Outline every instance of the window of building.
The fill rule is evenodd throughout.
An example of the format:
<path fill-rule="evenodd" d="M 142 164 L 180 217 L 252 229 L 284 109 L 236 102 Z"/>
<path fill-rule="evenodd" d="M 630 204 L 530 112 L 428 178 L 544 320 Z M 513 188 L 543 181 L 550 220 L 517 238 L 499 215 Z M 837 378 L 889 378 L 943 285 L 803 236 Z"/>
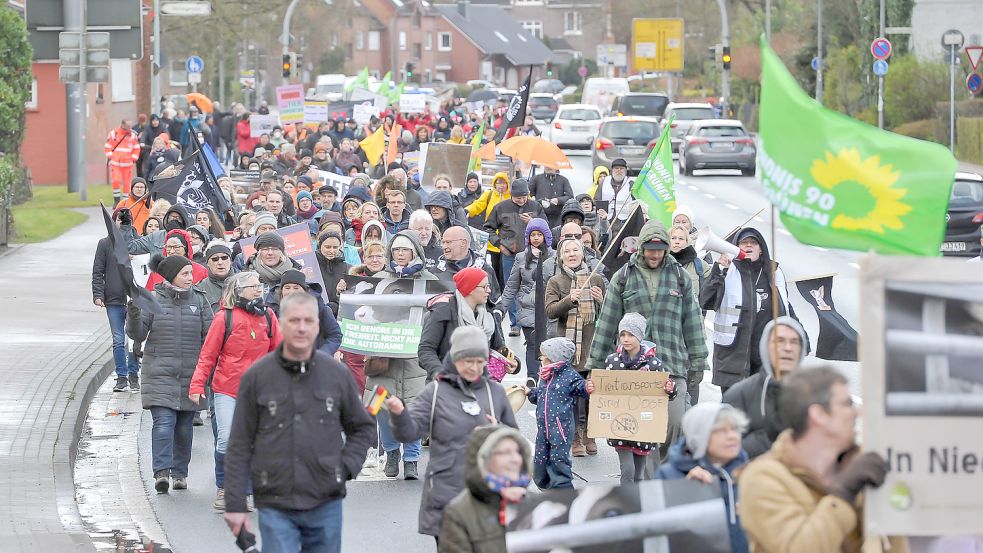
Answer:
<path fill-rule="evenodd" d="M 355 48 L 358 50 L 362 50 L 364 47 L 364 35 L 362 31 L 357 31 L 355 37 Z"/>
<path fill-rule="evenodd" d="M 425 50 L 432 50 L 433 34 L 432 32 L 427 32 L 425 36 Z"/>
<path fill-rule="evenodd" d="M 450 32 L 439 32 L 438 35 L 438 51 L 450 51 L 452 48 L 452 36 Z"/>
<path fill-rule="evenodd" d="M 368 49 L 371 51 L 378 51 L 380 48 L 380 31 L 368 31 Z"/>
<path fill-rule="evenodd" d="M 543 35 L 543 21 L 523 21 L 519 24 L 521 24 L 522 28 L 537 38 L 542 39 Z"/>
<path fill-rule="evenodd" d="M 422 45 L 419 43 L 414 43 L 413 46 L 413 56 L 418 59 L 422 56 Z"/>
<path fill-rule="evenodd" d="M 575 11 L 569 11 L 565 13 L 565 34 L 582 34 L 582 23 L 581 12 Z"/>
<path fill-rule="evenodd" d="M 399 35 L 399 49 L 404 51 L 407 50 L 407 37 L 406 32 L 400 30 Z"/>
<path fill-rule="evenodd" d="M 30 98 L 28 100 L 25 104 L 25 109 L 30 110 L 38 110 L 38 83 L 36 79 L 32 79 L 31 92 Z"/>

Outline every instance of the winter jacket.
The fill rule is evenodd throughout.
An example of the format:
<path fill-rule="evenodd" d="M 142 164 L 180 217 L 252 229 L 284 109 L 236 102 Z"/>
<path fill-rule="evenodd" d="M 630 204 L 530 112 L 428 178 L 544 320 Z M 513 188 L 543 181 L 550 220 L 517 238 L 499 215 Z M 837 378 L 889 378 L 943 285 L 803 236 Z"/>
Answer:
<path fill-rule="evenodd" d="M 562 220 L 562 214 L 568 201 L 574 199 L 572 187 L 567 177 L 557 174 L 539 173 L 530 180 L 530 200 L 539 203 L 543 200 L 550 201 L 549 206 L 545 208 L 545 216 L 551 227 L 559 225 Z M 557 199 L 558 203 L 554 206 L 551 199 Z"/>
<path fill-rule="evenodd" d="M 155 255 L 162 255 L 166 239 L 169 235 L 170 231 L 164 229 L 157 231 L 145 236 L 138 237 L 137 229 L 133 228 L 129 236 L 130 240 L 127 246 L 129 254 L 136 255 L 148 254 Z M 175 204 L 168 209 L 162 220 L 166 222 L 172 213 L 176 213 L 181 219 L 180 229 L 184 229 L 194 224 L 194 217 L 182 204 Z M 124 234 L 133 226 L 126 225 L 122 227 Z M 188 254 L 191 255 L 192 250 L 188 249 Z"/>
<path fill-rule="evenodd" d="M 138 159 L 141 149 L 139 138 L 138 134 L 131 129 L 123 130 L 122 127 L 117 127 L 110 132 L 104 145 L 104 151 L 108 165 L 123 168 L 132 167 Z"/>
<path fill-rule="evenodd" d="M 501 524 L 499 514 L 504 507 L 502 496 L 491 489 L 485 478 L 484 468 L 495 448 L 504 439 L 512 439 L 518 444 L 523 460 L 522 472 L 527 476 L 532 474 L 532 459 L 529 443 L 517 430 L 504 426 L 483 426 L 474 430 L 469 439 L 465 453 L 465 467 L 464 472 L 466 487 L 444 509 L 437 553 L 500 553 L 506 550 L 505 536 L 506 528 Z"/>
<path fill-rule="evenodd" d="M 98 241 L 93 263 L 91 282 L 92 296 L 93 300 L 101 299 L 107 305 L 126 305 L 128 297 L 123 279 L 116 267 L 115 257 L 108 236 Z"/>
<path fill-rule="evenodd" d="M 517 323 L 519 327 L 531 328 L 536 326 L 535 301 L 536 286 L 535 275 L 537 264 L 537 260 L 532 260 L 527 269 L 526 258 L 530 255 L 528 249 L 520 252 L 515 258 L 512 270 L 503 289 L 502 297 L 497 304 L 497 308 L 505 312 L 514 300 L 518 299 Z M 547 247 L 541 255 L 545 264 L 546 259 L 553 257 L 553 251 Z M 544 276 L 544 286 L 547 278 Z"/>
<path fill-rule="evenodd" d="M 205 394 L 206 382 L 211 378 L 211 389 L 216 393 L 236 398 L 241 377 L 254 362 L 276 348 L 283 339 L 274 313 L 269 313 L 269 327 L 266 315 L 257 315 L 249 313 L 240 307 L 229 310 L 223 310 L 215 314 L 202 347 L 190 386 L 190 394 Z M 226 340 L 226 318 L 231 316 L 232 325 L 231 332 Z"/>
<path fill-rule="evenodd" d="M 789 449 L 793 447 L 792 430 L 784 430 L 769 451 L 751 462 L 743 469 L 738 481 L 742 497 L 737 509 L 751 550 L 755 553 L 837 553 L 875 553 L 881 551 L 881 539 L 872 539 L 863 545 L 862 512 L 862 497 L 852 505 L 838 497 L 829 493 L 822 476 L 805 467 L 794 464 L 789 457 Z M 908 553 L 908 544 L 905 538 L 889 538 L 891 553 Z M 835 468 L 835 473 L 845 466 L 846 460 L 841 460 Z"/>
<path fill-rule="evenodd" d="M 423 244 L 423 246 L 425 257 L 425 268 L 435 273 L 437 262 L 442 258 L 442 247 L 436 233 L 432 233 L 430 240 L 427 244 Z"/>
<path fill-rule="evenodd" d="M 237 149 L 240 154 L 252 158 L 255 150 L 259 141 L 258 137 L 255 138 L 251 137 L 251 125 L 248 119 L 244 119 L 239 121 L 236 125 L 236 129 Z"/>
<path fill-rule="evenodd" d="M 140 310 L 132 303 L 127 308 L 126 334 L 136 342 L 145 342 L 143 348 L 144 356 L 141 368 L 141 396 L 143 408 L 160 407 L 183 411 L 196 411 L 201 408 L 190 401 L 188 396 L 191 382 L 203 343 L 213 319 L 213 314 L 203 293 L 195 287 L 181 291 L 167 283 L 160 283 L 155 288 L 155 295 L 163 311 L 158 314 Z"/>
<path fill-rule="evenodd" d="M 164 282 L 166 280 L 160 274 L 156 272 L 156 267 L 161 258 L 152 257 L 150 267 L 153 272 L 150 274 L 146 286 L 146 290 L 154 290 L 157 284 Z M 181 229 L 174 229 L 166 233 L 165 241 L 170 238 L 175 236 L 180 238 L 186 243 L 186 256 L 191 260 L 192 252 L 192 244 L 188 232 Z M 192 269 L 193 283 L 197 284 L 208 277 L 208 269 L 204 266 L 196 262 L 192 261 Z"/>
<path fill-rule="evenodd" d="M 246 494 L 250 479 L 257 507 L 296 510 L 309 510 L 346 495 L 345 483 L 360 472 L 368 450 L 376 441 L 375 423 L 360 401 L 355 383 L 348 369 L 322 352 L 315 351 L 308 362 L 294 362 L 283 359 L 281 347 L 258 360 L 241 379 L 225 462 L 226 512 L 247 513 Z"/>
<path fill-rule="evenodd" d="M 322 255 L 319 250 L 315 253 L 328 297 L 328 305 L 334 315 L 337 316 L 339 304 L 339 295 L 337 289 L 338 282 L 349 272 L 352 266 L 340 256 L 333 259 L 329 260 Z"/>
<path fill-rule="evenodd" d="M 578 398 L 587 398 L 586 381 L 569 363 L 563 362 L 554 367 L 550 378 L 540 378 L 539 384 L 530 390 L 527 399 L 536 406 L 536 417 L 538 429 L 548 443 L 571 443 L 575 424 L 575 408 Z"/>
<path fill-rule="evenodd" d="M 737 383 L 723 394 L 722 402 L 735 406 L 747 415 L 749 422 L 742 439 L 743 446 L 752 460 L 770 450 L 775 438 L 785 428 L 779 419 L 777 405 L 780 383 L 775 377 L 769 354 L 769 340 L 773 326 L 779 324 L 792 328 L 799 334 L 802 344 L 799 362 L 806 356 L 806 334 L 799 322 L 785 315 L 767 324 L 759 342 L 759 346 L 762 363 L 761 371 Z"/>
<path fill-rule="evenodd" d="M 675 376 L 686 376 L 688 371 L 706 371 L 708 349 L 703 332 L 703 318 L 692 292 L 692 283 L 676 260 L 668 252 L 658 270 L 647 269 L 640 248 L 626 264 L 612 276 L 596 325 L 588 366 L 594 368 L 603 366 L 604 360 L 617 343 L 619 322 L 626 312 L 638 312 L 648 320 L 645 339 L 658 345 L 660 357 L 668 371 Z M 668 233 L 660 222 L 653 220 L 644 225 L 639 234 L 639 244 L 658 238 L 668 243 Z M 658 283 L 654 291 L 649 284 L 650 279 Z"/>
<path fill-rule="evenodd" d="M 653 343 L 646 341 L 641 341 L 639 355 L 632 360 L 620 345 L 605 360 L 605 370 L 628 370 L 651 371 L 665 371 L 662 363 L 656 355 L 657 348 Z M 608 439 L 607 441 L 610 446 L 618 448 L 629 448 L 644 451 L 655 450 L 658 444 L 647 442 L 641 442 L 618 439 Z M 676 391 L 669 396 L 670 401 L 676 397 Z"/>
<path fill-rule="evenodd" d="M 408 229 L 410 212 L 405 209 L 403 211 L 401 220 L 397 222 L 393 220 L 389 212 L 388 207 L 383 207 L 381 211 L 382 219 L 386 232 L 391 236 L 403 230 Z"/>
<path fill-rule="evenodd" d="M 425 204 L 425 208 L 429 209 L 431 206 L 443 208 L 446 216 L 439 220 L 435 219 L 434 224 L 442 235 L 450 226 L 458 226 L 467 227 L 467 222 L 459 217 L 452 198 L 448 192 L 444 191 L 434 191 Z"/>
<path fill-rule="evenodd" d="M 308 293 L 316 299 L 318 306 L 319 330 L 314 343 L 315 349 L 324 353 L 329 356 L 334 356 L 340 347 L 343 335 L 340 326 L 330 309 L 323 301 L 320 285 L 316 283 L 307 283 L 310 288 Z M 265 303 L 279 317 L 280 301 L 280 290 L 278 286 L 270 290 L 265 299 Z"/>
<path fill-rule="evenodd" d="M 541 218 L 543 214 L 542 208 L 539 204 L 529 200 L 521 207 L 511 200 L 500 203 L 494 207 L 484 225 L 484 229 L 489 233 L 489 247 L 494 246 L 504 255 L 515 255 L 525 249 L 524 236 L 527 223 L 520 219 L 520 214 L 528 214 L 533 218 Z"/>
<path fill-rule="evenodd" d="M 738 457 L 719 467 L 710 462 L 706 456 L 695 460 L 686 446 L 686 438 L 682 436 L 670 447 L 668 461 L 660 465 L 654 478 L 665 480 L 685 479 L 688 473 L 694 468 L 698 466 L 707 471 L 717 479 L 719 483 L 727 514 L 731 548 L 731 553 L 748 553 L 748 542 L 741 525 L 741 520 L 737 513 L 738 497 L 737 475 L 735 473 L 748 462 L 748 455 L 743 449 Z"/>
<path fill-rule="evenodd" d="M 117 204 L 117 208 L 125 208 L 130 210 L 132 221 L 132 226 L 137 234 L 141 234 L 146 222 L 149 217 L 153 202 L 151 201 L 149 195 L 145 198 L 136 197 L 132 193 Z"/>
<path fill-rule="evenodd" d="M 607 219 L 602 219 L 599 215 L 597 211 L 593 196 L 589 194 L 581 194 L 575 197 L 579 205 L 579 202 L 586 199 L 592 203 L 592 211 L 584 213 L 583 225 L 593 230 L 600 242 L 595 248 L 601 249 L 606 243 L 606 239 L 609 234 L 609 223 Z"/>
<path fill-rule="evenodd" d="M 426 372 L 428 381 L 433 379 L 440 371 L 450 348 L 450 338 L 453 330 L 460 326 L 457 297 L 451 294 L 449 298 L 445 301 L 435 303 L 431 309 L 425 314 L 418 352 L 419 363 Z M 490 349 L 498 351 L 506 346 L 503 334 L 500 329 L 500 320 L 499 324 L 489 341 Z"/>
<path fill-rule="evenodd" d="M 456 197 L 459 201 L 459 205 L 464 209 L 468 225 L 475 228 L 481 228 L 486 218 L 485 213 L 481 211 L 473 215 L 470 214 L 470 206 L 481 197 L 484 193 L 480 186 L 475 192 L 470 192 L 465 188 L 458 192 Z"/>
<path fill-rule="evenodd" d="M 555 328 L 555 331 L 546 333 L 550 336 L 566 337 L 568 315 L 572 310 L 579 309 L 579 304 L 570 300 L 570 291 L 574 281 L 561 269 L 556 275 L 548 278 L 545 290 L 545 311 L 551 329 Z M 576 370 L 582 372 L 588 371 L 587 360 L 594 334 L 594 323 L 582 324 L 581 352 L 572 362 Z M 602 290 L 606 287 L 603 279 L 598 273 L 590 274 L 588 281 L 588 286 L 599 286 Z M 595 316 L 600 312 L 602 302 L 593 301 Z"/>
<path fill-rule="evenodd" d="M 470 223 L 477 228 L 482 228 L 484 224 L 488 219 L 494 207 L 503 201 L 511 198 L 509 179 L 505 172 L 497 172 L 493 178 L 493 183 L 503 179 L 506 184 L 505 193 L 500 193 L 495 190 L 494 185 L 490 188 L 481 193 L 479 197 L 471 202 L 466 209 L 469 221 L 476 219 L 478 224 Z M 488 251 L 492 253 L 498 253 L 500 250 L 494 244 L 488 243 Z"/>
<path fill-rule="evenodd" d="M 552 232 L 555 239 L 554 246 L 557 246 L 561 238 L 561 234 L 560 230 L 565 222 L 568 218 L 579 219 L 579 221 L 575 221 L 579 225 L 583 225 L 585 217 L 583 209 L 575 199 L 571 199 L 561 207 L 561 211 L 556 223 L 550 223 L 553 225 Z"/>
<path fill-rule="evenodd" d="M 461 377 L 448 357 L 436 379 L 429 383 L 401 415 L 390 415 L 390 424 L 396 439 L 404 443 L 420 439 L 430 432 L 430 459 L 425 472 L 419 517 L 419 533 L 435 536 L 439 535 L 443 509 L 465 486 L 464 474 L 466 463 L 465 447 L 468 436 L 478 427 L 490 424 L 487 415 L 491 414 L 497 423 L 517 429 L 517 424 L 504 388 L 499 384 L 483 376 L 473 383 Z M 464 412 L 463 403 L 477 403 L 481 411 L 474 415 Z"/>
<path fill-rule="evenodd" d="M 197 283 L 197 287 L 204 293 L 214 315 L 221 310 L 220 304 L 226 278 L 234 276 L 234 271 L 230 269 L 230 271 L 225 278 L 220 278 L 213 275 L 209 269 L 209 277 Z"/>
<path fill-rule="evenodd" d="M 470 250 L 466 258 L 458 261 L 452 260 L 448 260 L 441 255 L 437 260 L 434 271 L 441 280 L 450 281 L 457 272 L 467 267 L 478 267 L 485 271 L 491 288 L 488 302 L 490 307 L 495 305 L 498 301 L 501 295 L 501 288 L 496 275 L 494 269 L 485 256 L 480 255 Z"/>
<path fill-rule="evenodd" d="M 688 246 L 672 255 L 688 273 L 692 281 L 694 294 L 698 301 L 704 285 L 711 273 L 712 265 L 698 257 L 697 253 L 693 246 Z"/>

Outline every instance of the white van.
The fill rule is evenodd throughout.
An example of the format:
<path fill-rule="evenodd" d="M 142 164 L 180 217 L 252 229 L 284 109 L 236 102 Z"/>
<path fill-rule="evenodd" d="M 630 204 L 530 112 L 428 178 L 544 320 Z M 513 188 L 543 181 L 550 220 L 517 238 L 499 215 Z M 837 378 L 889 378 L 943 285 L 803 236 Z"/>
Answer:
<path fill-rule="evenodd" d="M 315 86 L 315 94 L 318 99 L 333 101 L 341 100 L 343 95 L 346 81 L 346 76 L 343 74 L 323 74 L 317 76 Z"/>
<path fill-rule="evenodd" d="M 630 92 L 628 81 L 626 78 L 588 78 L 585 84 L 582 95 L 581 103 L 595 105 L 601 110 L 602 114 L 607 114 L 610 110 L 612 103 L 617 95 Z"/>

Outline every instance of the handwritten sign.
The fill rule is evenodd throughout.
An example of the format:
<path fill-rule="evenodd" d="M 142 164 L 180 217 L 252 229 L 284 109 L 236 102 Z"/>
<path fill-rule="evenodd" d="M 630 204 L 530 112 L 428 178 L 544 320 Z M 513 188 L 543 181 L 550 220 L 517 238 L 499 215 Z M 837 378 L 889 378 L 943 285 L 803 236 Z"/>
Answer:
<path fill-rule="evenodd" d="M 427 96 L 423 94 L 401 94 L 399 101 L 400 111 L 404 113 L 420 113 L 424 112 L 427 102 Z"/>
<path fill-rule="evenodd" d="M 257 138 L 264 134 L 272 134 L 273 128 L 279 124 L 278 116 L 274 114 L 262 115 L 254 114 L 249 117 L 250 129 L 250 136 L 253 138 Z"/>
<path fill-rule="evenodd" d="M 663 387 L 670 374 L 665 372 L 606 370 L 595 370 L 590 374 L 595 384 L 595 391 L 590 397 L 590 416 L 588 422 L 588 436 L 592 438 L 609 438 L 654 443 L 663 443 L 667 435 L 669 399 Z"/>
<path fill-rule="evenodd" d="M 377 116 L 379 112 L 376 108 L 373 103 L 365 103 L 361 104 L 355 104 L 353 107 L 353 118 L 358 124 L 363 125 L 368 124 L 373 116 Z"/>
<path fill-rule="evenodd" d="M 328 101 L 306 100 L 305 99 L 303 116 L 305 124 L 312 124 L 316 125 L 322 122 L 328 121 L 329 112 L 328 111 Z"/>

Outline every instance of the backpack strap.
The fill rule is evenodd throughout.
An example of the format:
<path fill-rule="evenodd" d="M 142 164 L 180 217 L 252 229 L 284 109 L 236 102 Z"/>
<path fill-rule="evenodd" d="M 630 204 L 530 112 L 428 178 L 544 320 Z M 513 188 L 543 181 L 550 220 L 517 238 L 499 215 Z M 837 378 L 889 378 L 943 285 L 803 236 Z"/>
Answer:
<path fill-rule="evenodd" d="M 267 327 L 267 337 L 272 340 L 273 334 L 272 329 L 272 325 L 271 308 L 267 307 L 264 314 L 266 319 Z"/>
<path fill-rule="evenodd" d="M 704 265 L 703 260 L 698 257 L 694 257 L 694 266 L 696 270 L 698 278 L 699 284 L 699 291 L 703 291 L 702 290 L 704 283 Z"/>
<path fill-rule="evenodd" d="M 222 344 L 223 350 L 226 343 L 232 332 L 233 327 L 232 314 L 232 310 L 227 308 L 223 308 L 225 324 L 225 329 L 223 337 Z"/>

